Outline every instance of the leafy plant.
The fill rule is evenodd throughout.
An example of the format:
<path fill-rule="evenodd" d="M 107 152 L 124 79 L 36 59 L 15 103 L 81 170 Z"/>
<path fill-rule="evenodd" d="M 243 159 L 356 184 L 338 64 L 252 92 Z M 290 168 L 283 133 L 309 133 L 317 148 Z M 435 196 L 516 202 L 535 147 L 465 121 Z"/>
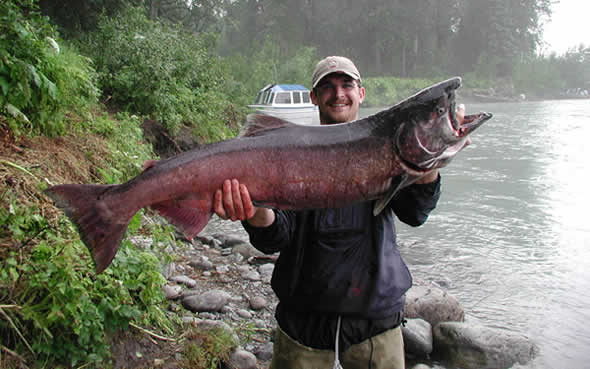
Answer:
<path fill-rule="evenodd" d="M 226 138 L 235 133 L 236 127 L 226 123 L 226 108 L 232 105 L 224 89 L 225 84 L 223 62 L 208 50 L 213 47 L 214 40 L 207 36 L 198 37 L 183 30 L 180 26 L 148 20 L 143 9 L 129 7 L 113 18 L 101 17 L 97 31 L 90 34 L 82 41 L 88 54 L 95 60 L 102 88 L 109 101 L 131 112 L 149 116 L 164 123 L 169 132 L 176 134 L 183 125 L 189 126 L 205 140 L 217 140 Z"/>
<path fill-rule="evenodd" d="M 94 74 L 89 60 L 78 55 L 72 49 L 57 44 L 58 34 L 46 17 L 40 15 L 34 2 L 22 0 L 10 0 L 0 3 L 0 114 L 5 116 L 14 132 L 28 132 L 55 135 L 63 133 L 66 127 L 63 115 L 66 107 L 74 110 L 81 105 L 95 102 L 99 93 L 94 83 Z"/>
<path fill-rule="evenodd" d="M 77 238 L 70 223 L 65 221 L 57 231 L 46 228 L 46 221 L 35 216 L 37 209 L 17 207 L 12 215 L 0 210 L 0 217 L 5 221 L 15 240 L 24 239 L 24 233 L 38 233 L 39 228 L 45 229 L 42 239 L 30 252 L 27 262 L 23 262 L 22 248 L 10 252 L 8 256 L 0 259 L 0 305 L 19 307 L 0 316 L 0 333 L 8 333 L 14 346 L 27 346 L 39 359 L 66 362 L 72 365 L 81 362 L 99 363 L 111 354 L 105 339 L 105 333 L 128 327 L 130 321 L 170 330 L 171 324 L 161 307 L 164 300 L 160 287 L 166 282 L 159 272 L 159 261 L 152 253 L 138 249 L 128 241 L 123 242 L 115 260 L 109 269 L 97 276 L 94 272 L 85 247 Z M 131 231 L 139 229 L 139 214 L 131 226 Z"/>
<path fill-rule="evenodd" d="M 213 329 L 205 331 L 193 328 L 184 335 L 187 341 L 184 347 L 184 367 L 198 369 L 214 369 L 218 367 L 220 363 L 228 358 L 229 354 L 236 344 L 230 332 L 220 329 Z"/>

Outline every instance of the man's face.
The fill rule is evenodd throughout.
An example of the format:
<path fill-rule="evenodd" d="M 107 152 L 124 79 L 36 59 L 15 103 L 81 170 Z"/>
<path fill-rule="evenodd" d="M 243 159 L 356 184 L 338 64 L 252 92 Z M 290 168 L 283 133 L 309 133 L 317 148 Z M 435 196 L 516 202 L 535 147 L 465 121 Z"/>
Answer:
<path fill-rule="evenodd" d="M 318 106 L 320 114 L 320 124 L 327 124 L 344 123 L 358 119 L 360 105 L 364 99 L 365 95 L 365 91 L 364 87 L 359 87 L 357 81 L 345 74 L 336 73 L 332 73 L 323 78 L 314 89 L 311 93 L 311 99 L 314 104 Z"/>

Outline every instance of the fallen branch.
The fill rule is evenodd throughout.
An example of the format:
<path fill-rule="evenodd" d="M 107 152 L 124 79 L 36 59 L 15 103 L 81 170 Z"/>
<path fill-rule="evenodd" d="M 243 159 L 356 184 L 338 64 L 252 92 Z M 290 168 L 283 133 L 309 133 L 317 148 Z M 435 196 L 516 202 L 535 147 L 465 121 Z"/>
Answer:
<path fill-rule="evenodd" d="M 16 358 L 22 362 L 25 362 L 25 359 L 17 353 L 13 351 L 2 345 L 0 345 L 0 350 L 4 351 L 10 355 Z"/>
<path fill-rule="evenodd" d="M 36 356 L 34 351 L 20 331 L 16 326 L 10 317 L 5 313 L 3 308 L 1 306 L 0 309 L 0 313 L 10 324 L 24 343 L 34 357 Z M 11 308 L 15 306 L 13 305 L 9 305 L 7 306 Z"/>
<path fill-rule="evenodd" d="M 162 336 L 150 331 L 135 324 L 130 322 L 129 325 L 155 338 L 165 341 L 175 342 L 177 340 L 175 339 L 174 339 Z"/>
<path fill-rule="evenodd" d="M 4 164 L 11 167 L 15 168 L 24 172 L 28 174 L 37 179 L 37 177 L 32 173 L 23 167 L 19 165 L 12 162 L 6 160 L 0 159 L 0 163 Z"/>

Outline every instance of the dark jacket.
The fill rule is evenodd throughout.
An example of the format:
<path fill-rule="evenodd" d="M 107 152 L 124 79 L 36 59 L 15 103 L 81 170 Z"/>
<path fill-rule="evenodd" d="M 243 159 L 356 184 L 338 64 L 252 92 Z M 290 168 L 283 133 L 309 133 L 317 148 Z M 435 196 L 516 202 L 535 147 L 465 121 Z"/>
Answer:
<path fill-rule="evenodd" d="M 289 317 L 318 315 L 348 317 L 353 319 L 376 320 L 390 319 L 403 310 L 403 296 L 412 284 L 411 276 L 397 248 L 394 221 L 394 214 L 402 221 L 415 227 L 425 222 L 430 212 L 436 205 L 440 192 L 440 179 L 430 184 L 412 185 L 402 190 L 379 216 L 372 216 L 374 202 L 362 203 L 341 208 L 300 211 L 275 211 L 276 221 L 267 228 L 256 228 L 244 223 L 244 227 L 249 234 L 251 243 L 258 249 L 266 253 L 280 252 L 272 277 L 272 287 L 281 302 L 276 317 L 284 331 Z"/>

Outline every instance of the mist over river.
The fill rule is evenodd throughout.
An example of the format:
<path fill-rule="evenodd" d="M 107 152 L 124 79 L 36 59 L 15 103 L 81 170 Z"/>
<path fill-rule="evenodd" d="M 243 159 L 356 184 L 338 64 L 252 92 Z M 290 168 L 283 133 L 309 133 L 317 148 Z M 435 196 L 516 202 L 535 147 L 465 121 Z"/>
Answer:
<path fill-rule="evenodd" d="M 587 162 L 590 155 L 590 100 L 548 101 L 512 103 L 467 104 L 467 113 L 482 111 L 492 112 L 494 117 L 471 135 L 473 143 L 457 156 L 449 166 L 441 170 L 443 192 L 438 205 L 425 225 L 414 229 L 397 221 L 398 239 L 401 252 L 415 279 L 435 282 L 456 297 L 466 309 L 466 321 L 507 329 L 527 335 L 538 344 L 541 354 L 525 368 L 576 369 L 590 367 L 590 166 Z M 239 223 L 216 221 L 214 227 L 246 236 Z M 379 109 L 360 109 L 363 116 L 375 113 Z"/>

